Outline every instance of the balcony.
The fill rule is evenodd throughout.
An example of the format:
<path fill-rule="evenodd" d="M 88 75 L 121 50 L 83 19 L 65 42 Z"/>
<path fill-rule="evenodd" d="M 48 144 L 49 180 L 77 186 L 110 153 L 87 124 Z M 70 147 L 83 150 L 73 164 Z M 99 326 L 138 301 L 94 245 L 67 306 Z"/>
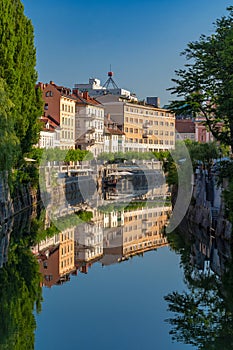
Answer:
<path fill-rule="evenodd" d="M 89 146 L 93 146 L 95 143 L 95 139 L 90 139 L 92 140 L 88 140 L 88 144 Z"/>
<path fill-rule="evenodd" d="M 143 127 L 144 129 L 148 129 L 150 125 L 148 122 L 144 122 L 146 123 L 143 123 Z"/>
<path fill-rule="evenodd" d="M 94 127 L 90 127 L 87 129 L 87 133 L 94 133 L 96 131 Z"/>

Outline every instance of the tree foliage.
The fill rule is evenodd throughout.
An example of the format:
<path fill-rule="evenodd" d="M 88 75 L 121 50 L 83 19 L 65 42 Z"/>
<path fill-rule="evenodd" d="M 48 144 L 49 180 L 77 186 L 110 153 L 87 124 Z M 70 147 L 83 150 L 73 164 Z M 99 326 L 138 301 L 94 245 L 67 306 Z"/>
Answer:
<path fill-rule="evenodd" d="M 203 35 L 197 41 L 189 43 L 183 53 L 188 62 L 183 69 L 176 70 L 176 78 L 171 80 L 176 84 L 169 89 L 181 99 L 171 103 L 170 107 L 176 114 L 191 113 L 194 117 L 200 115 L 204 117 L 205 123 L 217 140 L 228 145 L 233 149 L 233 52 L 233 7 L 228 7 L 228 16 L 224 16 L 215 22 L 215 32 L 209 36 Z"/>
<path fill-rule="evenodd" d="M 15 134 L 13 118 L 12 113 L 14 106 L 8 95 L 6 91 L 6 84 L 4 80 L 0 77 L 0 121 L 1 119 L 0 128 L 0 172 L 5 170 L 9 171 L 12 167 L 14 163 L 18 153 L 19 149 L 19 140 Z"/>
<path fill-rule="evenodd" d="M 2 0 L 0 4 L 0 78 L 4 79 L 6 83 L 5 89 L 14 105 L 11 111 L 12 125 L 16 136 L 20 143 L 21 155 L 30 150 L 33 144 L 37 143 L 39 134 L 39 125 L 37 120 L 41 113 L 42 102 L 40 92 L 35 90 L 37 75 L 35 68 L 36 62 L 36 53 L 34 45 L 34 40 L 33 27 L 30 20 L 24 14 L 24 9 L 20 0 L 11 1 L 9 0 Z"/>

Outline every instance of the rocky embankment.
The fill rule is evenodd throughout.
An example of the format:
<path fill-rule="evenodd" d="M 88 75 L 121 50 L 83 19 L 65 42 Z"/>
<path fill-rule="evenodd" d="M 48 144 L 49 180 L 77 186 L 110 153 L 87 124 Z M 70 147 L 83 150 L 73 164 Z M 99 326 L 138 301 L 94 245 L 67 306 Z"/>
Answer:
<path fill-rule="evenodd" d="M 202 247 L 208 247 L 209 251 L 207 258 L 212 254 L 216 254 L 214 263 L 215 269 L 220 275 L 224 271 L 225 262 L 231 260 L 231 248 L 232 224 L 226 219 L 225 214 L 224 201 L 223 203 L 222 194 L 223 188 L 217 188 L 215 176 L 213 175 L 208 176 L 204 171 L 199 171 L 195 176 L 192 200 L 186 214 L 179 227 L 179 231 L 188 238 L 193 238 L 199 241 L 199 245 L 198 249 L 205 249 Z"/>

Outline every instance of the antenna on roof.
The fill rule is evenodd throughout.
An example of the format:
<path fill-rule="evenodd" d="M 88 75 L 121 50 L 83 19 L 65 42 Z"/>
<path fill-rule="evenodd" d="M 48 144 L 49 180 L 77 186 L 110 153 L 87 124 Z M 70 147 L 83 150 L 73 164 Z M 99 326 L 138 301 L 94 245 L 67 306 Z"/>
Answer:
<path fill-rule="evenodd" d="M 110 71 L 108 73 L 108 78 L 107 80 L 103 86 L 104 87 L 106 87 L 106 89 L 109 89 L 109 86 L 112 85 L 113 87 L 113 89 L 118 89 L 118 87 L 112 77 L 113 77 L 113 73 L 114 74 L 111 69 L 111 63 L 110 65 Z"/>

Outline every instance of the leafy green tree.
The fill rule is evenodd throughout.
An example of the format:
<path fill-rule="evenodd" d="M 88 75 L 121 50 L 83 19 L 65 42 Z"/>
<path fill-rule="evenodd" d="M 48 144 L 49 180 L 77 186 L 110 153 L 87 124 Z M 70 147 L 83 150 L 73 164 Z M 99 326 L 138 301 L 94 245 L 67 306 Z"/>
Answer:
<path fill-rule="evenodd" d="M 206 168 L 210 169 L 212 165 L 214 160 L 220 157 L 221 151 L 219 147 L 216 143 L 217 142 L 201 143 L 198 142 L 187 140 L 186 139 L 185 144 L 189 151 L 190 157 L 194 166 L 196 165 L 197 161 L 201 161 Z"/>
<path fill-rule="evenodd" d="M 27 152 L 31 149 L 32 145 L 37 143 L 39 134 L 39 127 L 38 118 L 41 114 L 42 110 L 42 100 L 39 90 L 35 89 L 37 74 L 35 69 L 36 61 L 36 53 L 34 45 L 34 40 L 33 27 L 31 22 L 24 14 L 24 9 L 20 0 L 2 0 L 0 4 L 0 77 L 6 81 L 6 88 L 14 107 L 11 112 L 13 122 L 14 132 L 20 143 L 21 151 L 21 155 Z"/>
<path fill-rule="evenodd" d="M 0 121 L 1 119 L 0 128 L 0 172 L 5 170 L 9 171 L 12 167 L 14 163 L 18 153 L 19 149 L 19 141 L 15 133 L 13 119 L 12 115 L 14 106 L 8 95 L 6 91 L 6 84 L 4 80 L 0 77 Z"/>
<path fill-rule="evenodd" d="M 168 235 L 170 246 L 181 256 L 181 265 L 183 269 L 187 291 L 181 292 L 174 291 L 163 297 L 168 304 L 168 310 L 174 315 L 165 321 L 170 323 L 172 327 L 170 333 L 172 337 L 173 341 L 194 345 L 196 348 L 206 350 L 217 350 L 221 348 L 228 350 L 232 349 L 233 343 L 233 307 L 232 298 L 233 268 L 232 259 L 227 262 L 225 273 L 221 276 L 217 276 L 212 272 L 203 271 L 197 266 L 190 264 L 190 257 L 193 253 L 192 246 L 199 246 L 199 242 L 206 239 L 198 234 L 198 229 L 196 233 L 194 226 L 192 236 L 176 231 Z"/>
<path fill-rule="evenodd" d="M 17 216 L 15 216 L 13 220 L 11 236 L 8 253 L 8 260 L 0 270 L 0 349 L 7 350 L 33 350 L 34 346 L 36 323 L 34 314 L 35 309 L 39 312 L 41 308 L 42 295 L 41 280 L 41 276 L 39 272 L 39 265 L 35 257 L 31 252 L 29 243 L 31 240 L 30 234 L 36 235 L 38 231 L 30 232 L 30 211 L 26 211 Z M 4 236 L 4 226 L 0 232 L 0 237 Z"/>
<path fill-rule="evenodd" d="M 233 7 L 228 7 L 228 17 L 224 16 L 215 22 L 215 32 L 208 36 L 202 35 L 198 41 L 190 42 L 183 53 L 188 62 L 184 68 L 176 71 L 176 78 L 171 80 L 176 84 L 168 90 L 170 90 L 179 97 L 179 100 L 172 102 L 170 108 L 178 114 L 190 112 L 193 116 L 202 115 L 205 119 L 205 123 L 216 139 L 225 144 L 230 145 L 233 150 L 233 68 Z"/>

